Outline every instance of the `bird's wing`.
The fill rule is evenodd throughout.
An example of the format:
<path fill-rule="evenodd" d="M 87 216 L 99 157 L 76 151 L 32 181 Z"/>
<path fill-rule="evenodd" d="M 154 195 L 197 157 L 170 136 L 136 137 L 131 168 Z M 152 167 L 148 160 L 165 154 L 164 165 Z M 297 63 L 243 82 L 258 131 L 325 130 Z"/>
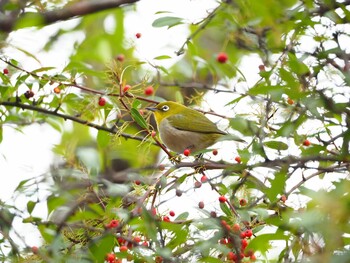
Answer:
<path fill-rule="evenodd" d="M 176 114 L 169 117 L 167 119 L 173 127 L 180 130 L 184 130 L 203 133 L 213 133 L 226 134 L 226 133 L 218 129 L 216 125 L 205 116 L 202 114 L 196 111 L 188 111 L 184 117 L 183 113 L 180 114 Z M 188 122 L 188 119 L 192 120 L 190 121 L 192 122 Z"/>

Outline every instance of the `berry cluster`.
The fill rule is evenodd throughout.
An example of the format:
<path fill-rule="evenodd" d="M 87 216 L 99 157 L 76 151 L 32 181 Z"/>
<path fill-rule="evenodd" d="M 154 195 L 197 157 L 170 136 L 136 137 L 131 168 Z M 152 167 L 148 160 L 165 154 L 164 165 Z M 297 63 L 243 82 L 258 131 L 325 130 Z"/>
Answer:
<path fill-rule="evenodd" d="M 247 229 L 242 231 L 240 225 L 236 223 L 231 227 L 225 220 L 221 220 L 221 224 L 224 230 L 225 235 L 219 241 L 219 243 L 226 246 L 232 250 L 226 254 L 226 259 L 231 262 L 241 262 L 245 257 L 250 259 L 251 261 L 255 261 L 256 257 L 253 250 L 247 248 L 248 244 L 249 244 L 248 240 L 254 235 L 251 229 Z"/>
<path fill-rule="evenodd" d="M 119 246 L 119 252 L 125 254 L 128 260 L 133 260 L 133 255 L 128 253 L 128 251 L 132 249 L 135 246 L 140 246 L 149 247 L 149 243 L 145 240 L 146 241 L 142 241 L 140 236 L 135 236 L 129 239 L 125 238 L 119 235 L 116 237 L 117 243 Z M 113 219 L 106 225 L 106 229 L 115 229 L 119 233 L 121 228 L 121 224 L 118 219 Z M 122 259 L 117 258 L 117 256 L 113 253 L 108 253 L 105 258 L 105 260 L 109 263 L 117 263 L 122 262 Z"/>

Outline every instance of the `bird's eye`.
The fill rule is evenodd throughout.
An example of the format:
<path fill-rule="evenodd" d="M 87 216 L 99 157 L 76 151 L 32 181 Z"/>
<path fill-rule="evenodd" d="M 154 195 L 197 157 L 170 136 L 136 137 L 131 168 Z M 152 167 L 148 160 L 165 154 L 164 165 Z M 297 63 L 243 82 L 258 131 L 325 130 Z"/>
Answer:
<path fill-rule="evenodd" d="M 163 109 L 161 110 L 165 112 L 169 110 L 169 106 L 165 105 L 164 106 L 163 105 L 161 109 Z"/>

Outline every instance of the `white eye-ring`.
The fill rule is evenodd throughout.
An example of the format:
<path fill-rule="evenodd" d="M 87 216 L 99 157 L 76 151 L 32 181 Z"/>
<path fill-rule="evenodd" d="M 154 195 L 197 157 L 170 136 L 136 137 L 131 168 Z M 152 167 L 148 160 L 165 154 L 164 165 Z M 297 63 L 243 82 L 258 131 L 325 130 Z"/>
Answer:
<path fill-rule="evenodd" d="M 165 112 L 169 110 L 169 106 L 165 105 L 164 106 L 163 105 L 161 109 L 163 109 L 161 110 Z"/>

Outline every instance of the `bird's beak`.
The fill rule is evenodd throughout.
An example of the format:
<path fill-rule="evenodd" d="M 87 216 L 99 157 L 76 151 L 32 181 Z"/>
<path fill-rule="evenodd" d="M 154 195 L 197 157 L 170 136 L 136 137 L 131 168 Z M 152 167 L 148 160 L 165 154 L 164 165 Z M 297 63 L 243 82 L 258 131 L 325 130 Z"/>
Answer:
<path fill-rule="evenodd" d="M 146 107 L 146 109 L 154 112 L 158 109 L 154 107 Z"/>

